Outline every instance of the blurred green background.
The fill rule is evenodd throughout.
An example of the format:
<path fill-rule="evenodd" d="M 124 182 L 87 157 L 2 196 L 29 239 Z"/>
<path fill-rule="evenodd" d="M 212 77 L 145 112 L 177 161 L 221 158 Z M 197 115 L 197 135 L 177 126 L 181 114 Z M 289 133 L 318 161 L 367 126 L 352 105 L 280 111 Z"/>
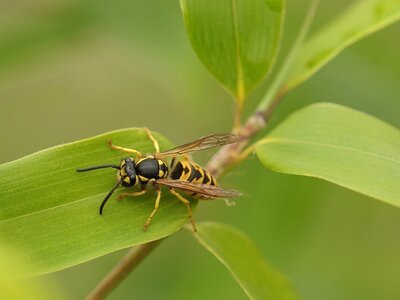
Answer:
<path fill-rule="evenodd" d="M 232 124 L 233 102 L 201 64 L 190 47 L 181 18 L 178 1 L 111 1 L 21 0 L 0 2 L 0 136 L 2 141 L 0 164 L 51 146 L 88 137 L 119 128 L 148 126 L 179 144 L 206 134 L 229 131 Z M 222 201 L 200 203 L 195 219 L 222 221 L 240 228 L 254 240 L 269 261 L 291 279 L 303 299 L 400 299 L 400 211 L 383 203 L 316 179 L 273 173 L 260 166 L 253 157 L 221 179 L 224 185 L 243 191 L 245 196 L 237 200 L 237 206 L 227 208 Z M 276 124 L 289 113 L 310 103 L 324 101 L 339 103 L 371 114 L 395 126 L 400 127 L 400 76 L 399 35 L 400 25 L 396 24 L 360 42 L 342 54 L 308 82 L 289 94 L 274 116 L 272 126 Z M 110 299 L 222 299 L 246 299 L 245 295 L 225 268 L 197 244 L 187 232 L 181 232 L 167 240 L 111 295 Z M 83 298 L 125 254 L 123 250 L 66 270 L 43 276 L 41 280 L 53 282 L 69 299 Z M 308 1 L 289 1 L 283 52 L 287 50 L 297 31 Z M 314 24 L 314 30 L 330 20 L 347 5 L 348 1 L 323 1 Z M 258 97 L 265 89 L 266 84 L 254 93 L 248 103 L 247 112 L 254 108 Z M 195 156 L 203 163 L 213 154 L 208 152 Z"/>

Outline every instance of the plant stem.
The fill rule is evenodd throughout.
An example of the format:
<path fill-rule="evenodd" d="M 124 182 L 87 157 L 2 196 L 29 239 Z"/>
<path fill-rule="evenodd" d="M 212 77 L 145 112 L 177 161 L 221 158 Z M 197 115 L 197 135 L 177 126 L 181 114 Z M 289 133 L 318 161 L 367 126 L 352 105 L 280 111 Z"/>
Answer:
<path fill-rule="evenodd" d="M 238 143 L 227 145 L 214 155 L 206 167 L 214 176 L 219 177 L 223 172 L 226 166 L 233 163 L 237 160 L 237 154 L 247 145 L 249 138 L 263 128 L 270 117 L 274 109 L 280 100 L 282 98 L 276 98 L 271 103 L 268 109 L 264 112 L 256 111 L 238 131 L 238 134 L 241 140 Z M 163 239 L 158 240 L 143 244 L 131 249 L 123 258 L 106 276 L 86 298 L 86 300 L 98 300 L 103 299 L 125 279 L 160 243 Z"/>
<path fill-rule="evenodd" d="M 234 119 L 233 132 L 240 130 L 241 124 L 241 118 L 243 107 L 242 99 L 241 101 L 236 100 L 235 106 Z"/>
<path fill-rule="evenodd" d="M 239 136 L 240 140 L 238 143 L 227 145 L 223 147 L 211 158 L 206 167 L 214 176 L 218 176 L 222 174 L 227 167 L 238 162 L 238 161 L 244 157 L 241 153 L 252 137 L 256 135 L 260 131 L 265 128 L 271 117 L 277 105 L 279 104 L 283 97 L 289 90 L 288 86 L 282 85 L 287 76 L 287 74 L 294 61 L 303 42 L 308 32 L 320 0 L 312 0 L 298 35 L 285 61 L 266 94 L 260 102 L 255 112 L 250 116 L 245 124 L 235 132 Z M 250 153 L 248 150 L 246 154 Z"/>
<path fill-rule="evenodd" d="M 158 246 L 163 239 L 159 239 L 145 244 L 143 244 L 131 249 L 123 258 L 106 276 L 90 294 L 86 298 L 86 300 L 96 300 L 103 299 L 125 279 L 130 273 L 134 269 Z"/>
<path fill-rule="evenodd" d="M 236 133 L 239 137 L 239 142 L 232 144 L 227 145 L 221 148 L 211 159 L 206 166 L 206 168 L 213 176 L 219 177 L 225 170 L 229 166 L 237 162 L 243 149 L 244 149 L 254 135 L 263 129 L 267 124 L 270 119 L 272 114 L 276 107 L 282 99 L 283 94 L 279 94 L 270 104 L 266 110 L 262 111 L 256 111 L 248 118 L 246 122 Z"/>
<path fill-rule="evenodd" d="M 275 108 L 280 101 L 283 94 L 278 94 L 280 95 L 273 100 L 265 111 L 257 111 L 247 120 L 245 124 L 238 129 L 237 133 L 240 138 L 238 143 L 227 145 L 220 149 L 210 160 L 206 167 L 214 176 L 219 177 L 223 172 L 227 166 L 232 164 L 237 161 L 240 153 L 248 143 L 250 138 L 266 126 Z M 143 260 L 158 246 L 163 239 L 154 241 L 140 245 L 130 250 L 123 258 L 108 274 L 86 298 L 86 300 L 98 300 L 103 299 L 125 279 L 140 263 Z"/>
<path fill-rule="evenodd" d="M 312 0 L 306 17 L 299 34 L 281 70 L 256 110 L 247 120 L 242 127 L 240 122 L 244 95 L 242 86 L 239 86 L 234 121 L 234 131 L 239 137 L 239 142 L 222 147 L 209 161 L 206 168 L 214 177 L 219 177 L 225 170 L 229 166 L 236 163 L 246 154 L 250 153 L 253 148 L 247 149 L 244 154 L 242 151 L 253 136 L 266 127 L 274 111 L 288 90 L 286 86 L 282 87 L 282 84 L 293 61 L 308 32 L 312 20 L 319 2 L 319 0 Z M 160 243 L 164 239 L 159 239 L 136 247 L 129 251 L 124 257 L 86 298 L 88 300 L 94 300 L 103 299 L 139 265 Z"/>

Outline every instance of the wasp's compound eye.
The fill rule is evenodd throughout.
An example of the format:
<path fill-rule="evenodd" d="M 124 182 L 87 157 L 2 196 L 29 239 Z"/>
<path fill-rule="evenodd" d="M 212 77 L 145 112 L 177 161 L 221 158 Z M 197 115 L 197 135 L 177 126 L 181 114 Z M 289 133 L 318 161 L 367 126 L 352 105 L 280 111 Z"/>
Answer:
<path fill-rule="evenodd" d="M 137 181 L 137 176 L 136 175 L 132 175 L 131 177 L 130 175 L 130 180 L 131 186 L 135 185 Z"/>

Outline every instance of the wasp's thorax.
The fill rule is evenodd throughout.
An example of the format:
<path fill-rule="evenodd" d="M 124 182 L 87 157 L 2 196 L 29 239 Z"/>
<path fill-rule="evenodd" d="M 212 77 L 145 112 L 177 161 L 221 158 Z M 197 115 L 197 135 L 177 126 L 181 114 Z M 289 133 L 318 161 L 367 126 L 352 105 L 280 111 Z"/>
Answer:
<path fill-rule="evenodd" d="M 120 169 L 118 173 L 118 180 L 122 180 L 121 184 L 125 187 L 131 187 L 138 183 L 139 182 L 135 167 L 135 162 L 133 158 L 124 158 L 123 160 L 122 158 L 120 165 Z"/>
<path fill-rule="evenodd" d="M 155 158 L 152 156 L 147 156 L 147 157 L 139 159 L 136 163 L 136 171 L 139 179 L 142 183 L 146 183 L 153 179 L 157 179 L 164 178 L 168 175 L 168 168 L 167 164 L 163 161 Z"/>

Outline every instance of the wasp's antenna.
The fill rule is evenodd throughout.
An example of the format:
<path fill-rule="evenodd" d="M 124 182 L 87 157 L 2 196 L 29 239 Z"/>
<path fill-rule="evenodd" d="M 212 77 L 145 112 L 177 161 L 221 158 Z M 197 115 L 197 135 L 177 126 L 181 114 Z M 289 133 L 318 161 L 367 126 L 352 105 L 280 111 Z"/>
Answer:
<path fill-rule="evenodd" d="M 113 164 L 108 164 L 106 165 L 93 166 L 89 167 L 76 169 L 77 172 L 84 172 L 98 169 L 107 168 L 114 168 L 119 170 L 121 168 L 117 165 Z"/>
<path fill-rule="evenodd" d="M 103 209 L 106 203 L 110 197 L 113 193 L 118 187 L 122 182 L 123 180 L 126 176 L 122 178 L 121 178 L 108 194 L 106 196 L 102 202 L 99 208 L 99 214 L 102 215 Z"/>

